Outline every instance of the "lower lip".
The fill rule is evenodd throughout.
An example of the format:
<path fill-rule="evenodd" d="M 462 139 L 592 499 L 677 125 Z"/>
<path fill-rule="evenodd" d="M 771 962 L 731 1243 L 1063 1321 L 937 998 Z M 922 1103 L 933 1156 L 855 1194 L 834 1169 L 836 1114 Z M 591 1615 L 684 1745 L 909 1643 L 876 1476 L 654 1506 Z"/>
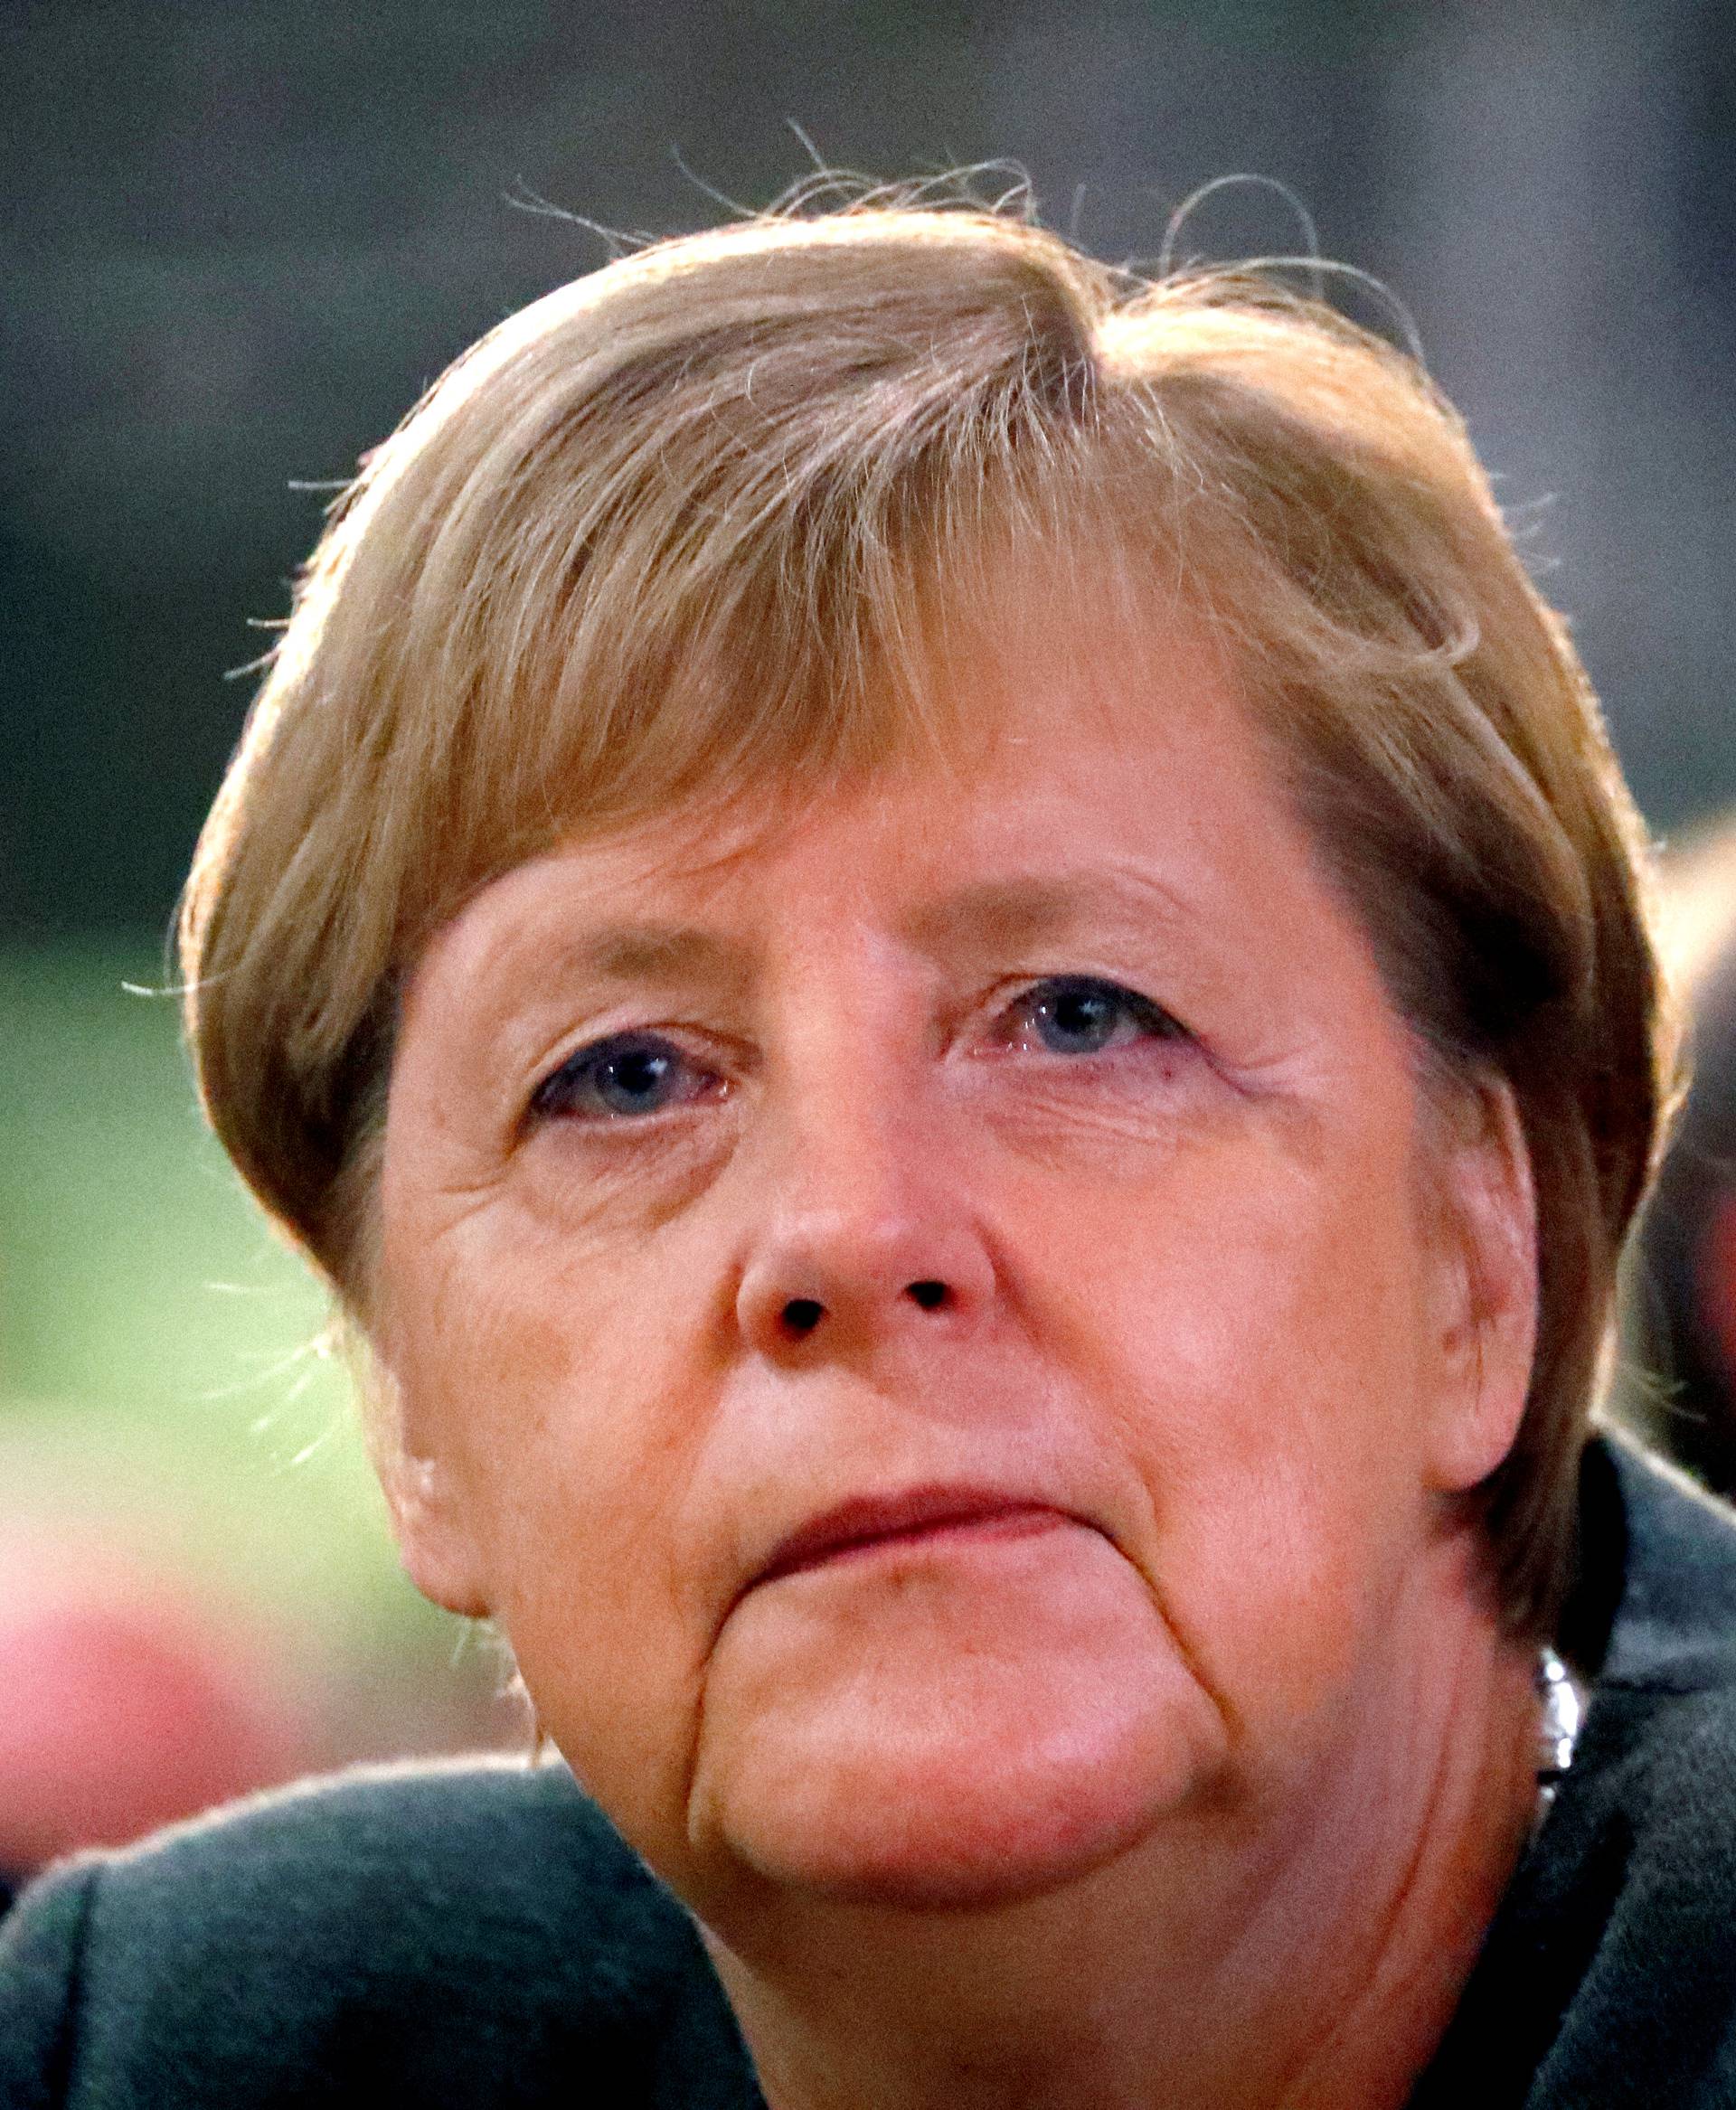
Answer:
<path fill-rule="evenodd" d="M 944 1519 L 851 1541 L 779 1567 L 766 1579 L 772 1580 L 904 1552 L 963 1551 L 1022 1540 L 1072 1525 L 1073 1520 L 1052 1509 L 1030 1508 Z"/>

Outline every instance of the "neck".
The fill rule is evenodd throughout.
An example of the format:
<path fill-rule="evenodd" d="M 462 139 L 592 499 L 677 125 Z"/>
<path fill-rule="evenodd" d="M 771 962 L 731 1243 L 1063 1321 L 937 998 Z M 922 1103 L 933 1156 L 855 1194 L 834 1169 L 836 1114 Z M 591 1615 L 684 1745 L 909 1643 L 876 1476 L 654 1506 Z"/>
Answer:
<path fill-rule="evenodd" d="M 1532 1650 L 1504 1643 L 1467 1591 L 1452 1616 L 1433 1621 L 1432 1645 L 1385 1648 L 1367 1696 L 1344 1708 L 1344 1729 L 1278 1790 L 1229 1783 L 1210 1807 L 1178 1816 L 1109 1865 L 1044 1897 L 967 1912 L 808 1902 L 706 1937 L 774 2110 L 1146 2110 L 1158 2104 L 1232 2110 L 1398 2110 L 1442 2036 L 1533 1820 L 1537 1719 Z"/>

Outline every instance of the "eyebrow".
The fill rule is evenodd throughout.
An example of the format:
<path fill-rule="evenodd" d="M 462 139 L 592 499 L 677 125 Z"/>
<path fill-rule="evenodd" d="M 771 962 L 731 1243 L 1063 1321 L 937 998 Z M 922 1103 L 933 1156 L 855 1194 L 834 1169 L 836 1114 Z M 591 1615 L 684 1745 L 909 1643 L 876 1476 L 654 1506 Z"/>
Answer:
<path fill-rule="evenodd" d="M 1149 874 L 1095 870 L 1074 874 L 1015 876 L 970 884 L 916 908 L 902 924 L 903 934 L 917 950 L 938 961 L 965 962 L 1069 937 L 1083 924 L 1143 934 L 1173 928 L 1189 914 L 1185 904 L 1163 882 Z M 753 945 L 688 922 L 631 921 L 561 933 L 554 955 L 540 956 L 540 975 L 548 984 L 575 977 L 595 985 L 699 984 L 735 994 L 752 989 L 760 965 Z"/>
<path fill-rule="evenodd" d="M 1166 887 L 1154 878 L 1105 872 L 1072 877 L 993 881 L 967 887 L 920 911 L 910 923 L 910 934 L 921 949 L 938 954 L 1015 947 L 1066 933 L 1084 920 L 1111 914 L 1118 923 L 1172 925 L 1184 914 L 1184 904 Z"/>
<path fill-rule="evenodd" d="M 636 924 L 608 927 L 586 935 L 564 950 L 563 965 L 597 979 L 622 982 L 667 981 L 697 979 L 716 984 L 740 984 L 750 976 L 750 964 L 747 950 L 728 939 L 703 929 L 680 925 Z"/>

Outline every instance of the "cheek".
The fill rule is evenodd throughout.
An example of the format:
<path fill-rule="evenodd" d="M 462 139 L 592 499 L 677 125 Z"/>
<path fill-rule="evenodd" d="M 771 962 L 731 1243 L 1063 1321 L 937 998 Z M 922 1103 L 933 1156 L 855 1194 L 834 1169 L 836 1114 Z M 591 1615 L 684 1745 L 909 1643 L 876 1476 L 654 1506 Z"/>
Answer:
<path fill-rule="evenodd" d="M 703 1273 L 690 1256 L 647 1252 L 633 1267 L 527 1230 L 505 1203 L 478 1210 L 428 1244 L 409 1290 L 394 1286 L 402 1338 L 413 1344 L 403 1373 L 420 1437 L 438 1457 L 477 1548 L 486 1599 L 514 1652 L 540 1718 L 580 1777 L 630 1837 L 651 1851 L 670 1808 L 678 1809 L 696 1713 L 699 1668 L 708 1632 L 675 1532 L 703 1439 L 713 1382 L 703 1352 L 709 1301 Z"/>
<path fill-rule="evenodd" d="M 1420 1408 L 1429 1376 L 1409 1185 L 1374 1168 L 1366 1178 L 1321 1177 L 1313 1154 L 1224 1153 L 1172 1165 L 1160 1187 L 1071 1218 L 1068 1242 L 1095 1255 L 1090 1275 L 1050 1265 L 1059 1332 L 1089 1393 L 1114 1404 L 1116 1439 L 1132 1461 L 1147 1505 L 1141 1559 L 1178 1638 L 1206 1684 L 1244 1719 L 1256 1705 L 1294 1716 L 1315 1710 L 1347 1677 L 1426 1528 Z"/>

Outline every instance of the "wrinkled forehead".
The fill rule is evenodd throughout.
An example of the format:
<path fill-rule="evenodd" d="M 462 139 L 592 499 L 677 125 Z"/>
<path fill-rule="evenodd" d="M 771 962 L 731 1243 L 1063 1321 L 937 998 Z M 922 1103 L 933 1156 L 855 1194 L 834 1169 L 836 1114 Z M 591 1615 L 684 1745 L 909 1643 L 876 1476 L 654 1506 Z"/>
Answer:
<path fill-rule="evenodd" d="M 891 986 L 903 975 L 955 993 L 1037 958 L 1116 964 L 1196 1022 L 1234 1014 L 1244 1050 L 1318 1014 L 1322 1043 L 1366 1008 L 1391 1025 L 1361 931 L 1321 882 L 1307 841 L 1280 796 L 1242 708 L 1206 653 L 1183 637 L 1091 626 L 1051 636 L 1042 622 L 1009 619 L 1000 635 L 932 673 L 960 727 L 958 743 L 929 751 L 910 743 L 868 772 L 826 786 L 785 778 L 715 812 L 680 805 L 606 831 L 576 832 L 486 885 L 434 935 L 410 981 L 405 1024 L 437 1035 L 467 1030 L 458 1022 L 548 1005 L 556 987 L 706 992 L 747 1008 L 777 989 L 800 1016 L 831 990 Z"/>
<path fill-rule="evenodd" d="M 593 600 L 572 621 L 564 651 L 519 655 L 492 694 L 479 687 L 471 737 L 455 743 L 438 796 L 420 926 L 425 937 L 491 880 L 562 843 L 607 840 L 652 824 L 689 862 L 737 858 L 839 791 L 918 774 L 969 785 L 1011 744 L 1061 755 L 1089 721 L 1123 743 L 1134 769 L 1146 743 L 1160 741 L 1165 678 L 1180 662 L 1198 668 L 1222 697 L 1239 692 L 1234 655 L 1174 563 L 1149 539 L 1118 535 L 1095 508 L 1077 521 L 1025 519 L 945 535 L 924 532 L 841 581 L 816 561 L 810 574 L 745 565 L 725 592 L 651 607 L 641 589 L 609 608 Z M 1150 720 L 1126 707 L 1140 665 L 1150 669 Z"/>

